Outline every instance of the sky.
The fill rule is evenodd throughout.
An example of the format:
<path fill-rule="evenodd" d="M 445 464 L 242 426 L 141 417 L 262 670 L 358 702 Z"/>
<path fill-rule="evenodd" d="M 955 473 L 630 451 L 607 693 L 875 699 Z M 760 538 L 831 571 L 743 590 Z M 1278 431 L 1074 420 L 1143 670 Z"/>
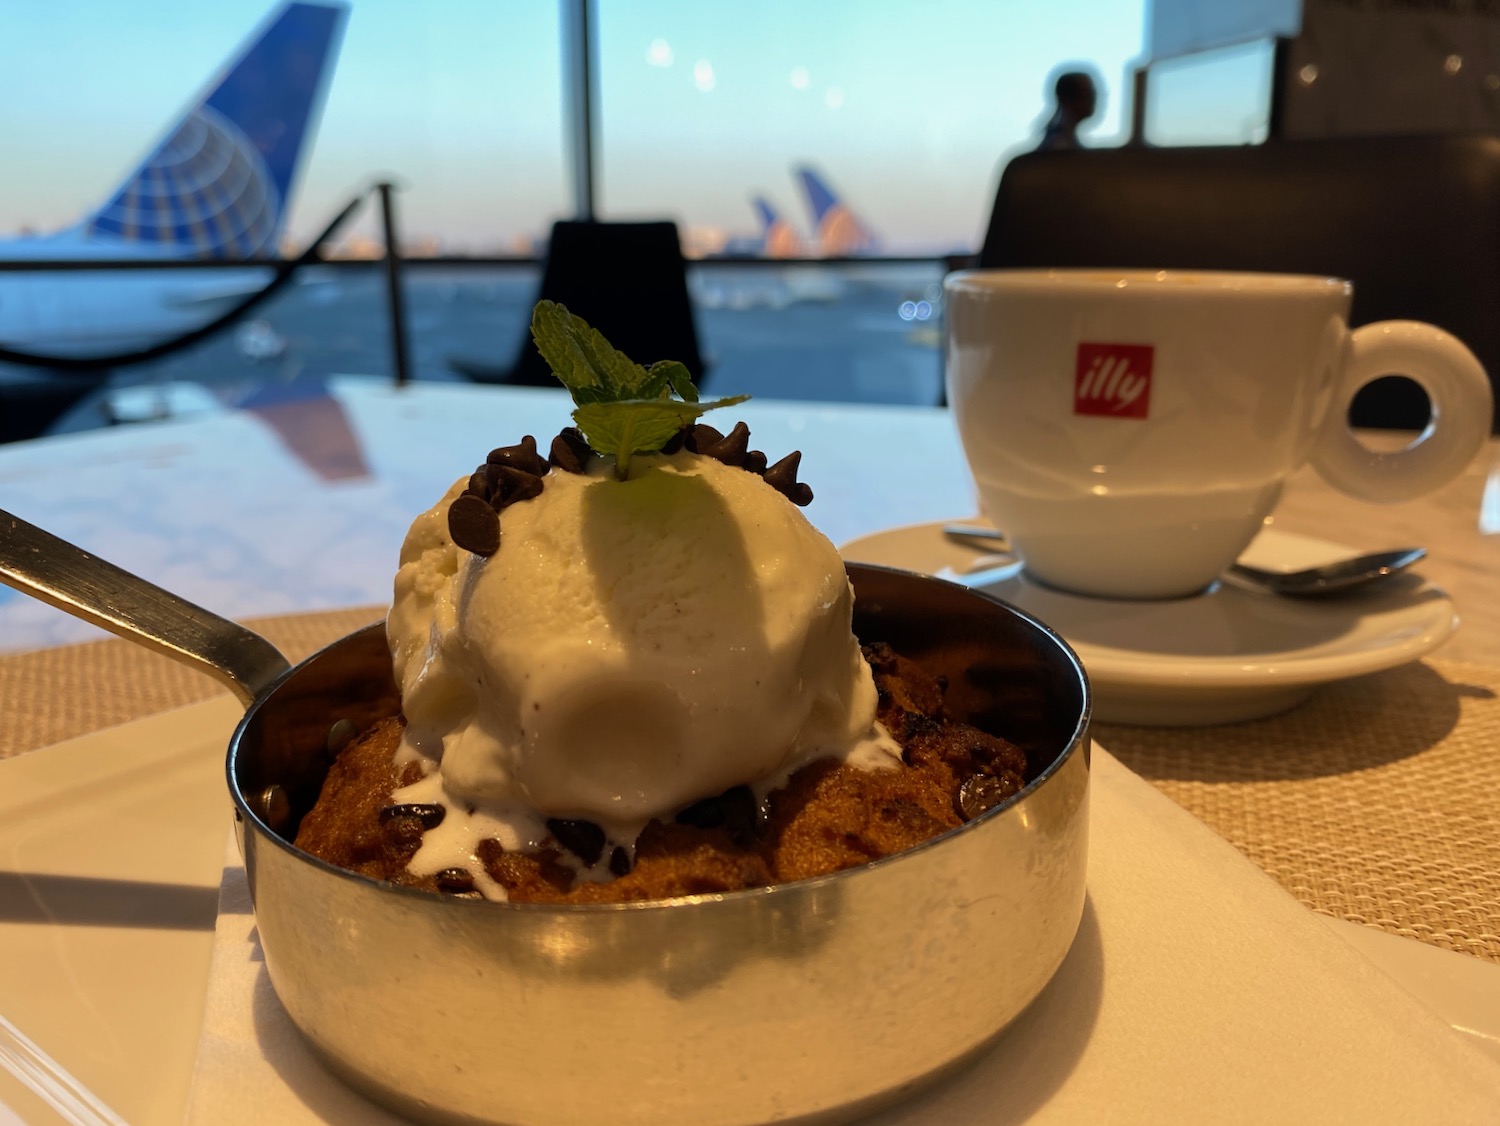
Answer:
<path fill-rule="evenodd" d="M 597 0 L 600 83 L 599 212 L 602 218 L 670 217 L 689 229 L 721 237 L 755 232 L 749 195 L 763 192 L 805 234 L 811 224 L 789 169 L 812 163 L 892 252 L 937 253 L 973 247 L 983 229 L 1003 158 L 1035 144 L 1049 75 L 1060 62 L 1087 61 L 1104 79 L 1103 113 L 1084 133 L 1090 144 L 1119 143 L 1124 76 L 1141 52 L 1146 0 L 930 0 L 921 4 L 888 0 Z M 290 228 L 294 241 L 319 229 L 360 186 L 386 175 L 401 183 L 400 214 L 405 238 L 448 253 L 515 253 L 574 210 L 565 155 L 558 6 L 545 0 L 352 0 L 342 48 L 315 143 L 295 199 Z M 0 235 L 68 226 L 102 202 L 277 5 L 251 0 L 3 0 L 0 13 L 0 150 L 24 174 L 0 181 Z M 1195 113 L 1220 124 L 1236 111 L 1215 107 L 1212 81 L 1185 99 Z"/>

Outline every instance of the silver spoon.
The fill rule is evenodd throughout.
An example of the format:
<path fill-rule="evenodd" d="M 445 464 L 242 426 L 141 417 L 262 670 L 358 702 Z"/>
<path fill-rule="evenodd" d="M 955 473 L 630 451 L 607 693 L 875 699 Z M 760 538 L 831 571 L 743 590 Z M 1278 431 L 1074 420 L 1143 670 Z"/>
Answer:
<path fill-rule="evenodd" d="M 1426 548 L 1404 548 L 1377 552 L 1293 572 L 1270 571 L 1237 562 L 1231 564 L 1226 573 L 1239 582 L 1273 593 L 1297 597 L 1316 597 L 1336 593 L 1381 580 L 1404 570 L 1425 557 Z M 1009 550 L 1005 534 L 997 530 L 973 525 L 951 524 L 943 527 L 944 534 L 952 539 L 971 542 L 993 552 Z"/>

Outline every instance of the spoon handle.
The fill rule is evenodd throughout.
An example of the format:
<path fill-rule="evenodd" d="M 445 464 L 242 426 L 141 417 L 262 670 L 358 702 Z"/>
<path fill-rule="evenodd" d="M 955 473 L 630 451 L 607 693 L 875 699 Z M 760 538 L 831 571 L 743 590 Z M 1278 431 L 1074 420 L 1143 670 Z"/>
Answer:
<path fill-rule="evenodd" d="M 288 662 L 269 642 L 249 630 L 166 591 L 83 550 L 7 512 L 0 510 L 0 581 L 83 620 L 214 676 L 247 705 L 289 668 Z"/>

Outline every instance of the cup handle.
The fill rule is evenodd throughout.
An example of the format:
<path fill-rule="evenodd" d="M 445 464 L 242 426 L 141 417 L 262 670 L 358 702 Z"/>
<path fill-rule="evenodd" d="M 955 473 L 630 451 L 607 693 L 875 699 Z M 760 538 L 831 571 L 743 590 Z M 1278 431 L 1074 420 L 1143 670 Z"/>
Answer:
<path fill-rule="evenodd" d="M 1327 483 L 1358 499 L 1377 502 L 1400 502 L 1431 492 L 1460 474 L 1489 437 L 1493 407 L 1492 392 L 1483 367 L 1463 343 L 1435 326 L 1413 321 L 1384 321 L 1362 326 L 1351 333 L 1346 364 L 1325 430 L 1310 460 Z M 1412 445 L 1395 452 L 1374 452 L 1358 442 L 1347 422 L 1348 407 L 1359 388 L 1384 375 L 1402 375 L 1417 381 L 1431 402 L 1431 420 Z"/>

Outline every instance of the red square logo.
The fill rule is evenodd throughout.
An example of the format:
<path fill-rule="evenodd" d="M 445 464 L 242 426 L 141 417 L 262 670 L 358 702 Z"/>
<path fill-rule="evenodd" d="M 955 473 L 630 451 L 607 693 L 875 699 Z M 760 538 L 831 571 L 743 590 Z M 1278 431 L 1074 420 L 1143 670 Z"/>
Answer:
<path fill-rule="evenodd" d="M 1154 350 L 1152 345 L 1101 343 L 1079 343 L 1077 350 L 1075 377 L 1074 414 L 1143 419 L 1148 418 Z"/>

